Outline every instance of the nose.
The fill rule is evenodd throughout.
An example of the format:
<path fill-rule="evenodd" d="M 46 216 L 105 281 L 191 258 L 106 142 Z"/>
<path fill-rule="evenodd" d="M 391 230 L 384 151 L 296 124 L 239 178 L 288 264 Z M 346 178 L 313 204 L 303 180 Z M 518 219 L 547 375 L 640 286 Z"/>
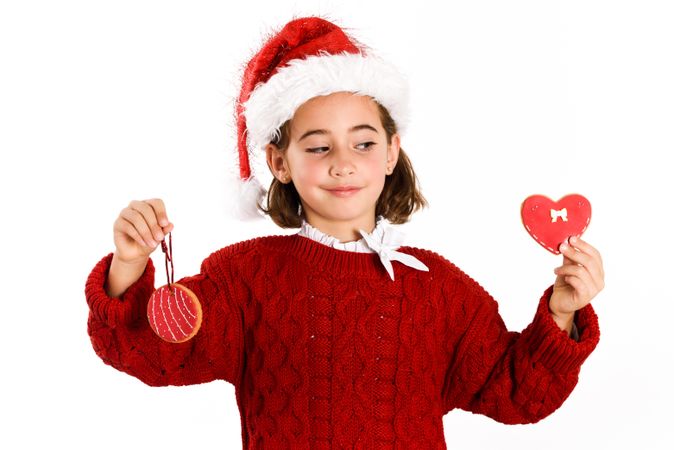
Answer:
<path fill-rule="evenodd" d="M 344 177 L 353 174 L 355 171 L 355 166 L 352 159 L 353 157 L 347 148 L 339 147 L 341 148 L 335 147 L 333 154 L 333 160 L 331 161 L 330 174 L 337 177 Z"/>

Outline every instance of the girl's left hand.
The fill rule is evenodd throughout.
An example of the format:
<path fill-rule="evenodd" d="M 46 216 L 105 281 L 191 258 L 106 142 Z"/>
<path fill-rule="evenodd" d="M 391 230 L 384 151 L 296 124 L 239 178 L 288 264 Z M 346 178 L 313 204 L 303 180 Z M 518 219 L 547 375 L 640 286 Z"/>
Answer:
<path fill-rule="evenodd" d="M 560 251 L 564 257 L 562 266 L 553 270 L 557 275 L 549 305 L 550 312 L 560 320 L 572 319 L 575 312 L 588 304 L 604 287 L 604 274 L 603 265 L 600 253 L 593 247 L 574 235 L 570 240 L 570 245 L 565 242 L 560 247 Z"/>

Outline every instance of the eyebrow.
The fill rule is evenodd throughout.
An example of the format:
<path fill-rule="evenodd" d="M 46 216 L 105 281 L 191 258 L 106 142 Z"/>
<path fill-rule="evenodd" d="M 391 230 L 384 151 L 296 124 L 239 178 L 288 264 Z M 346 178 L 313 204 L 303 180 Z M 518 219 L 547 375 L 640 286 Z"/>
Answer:
<path fill-rule="evenodd" d="M 314 130 L 310 130 L 304 133 L 298 140 L 298 142 L 311 135 L 317 134 L 321 135 L 330 134 L 329 130 L 321 129 L 316 129 Z M 369 124 L 361 124 L 353 127 L 349 129 L 349 132 L 354 132 L 363 129 L 368 129 L 377 133 L 377 130 Z"/>

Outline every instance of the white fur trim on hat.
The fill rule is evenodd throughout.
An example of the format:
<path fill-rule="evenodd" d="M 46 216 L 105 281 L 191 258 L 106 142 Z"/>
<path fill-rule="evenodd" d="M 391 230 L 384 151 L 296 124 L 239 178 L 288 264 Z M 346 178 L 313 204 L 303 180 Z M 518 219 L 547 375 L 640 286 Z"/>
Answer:
<path fill-rule="evenodd" d="M 266 190 L 255 176 L 251 176 L 249 179 L 245 180 L 238 179 L 237 185 L 238 191 L 232 206 L 232 211 L 235 217 L 242 220 L 252 220 L 264 218 L 262 212 L 258 209 L 258 205 L 263 205 L 266 193 Z"/>
<path fill-rule="evenodd" d="M 372 55 L 355 54 L 346 52 L 332 55 L 322 51 L 318 56 L 309 56 L 304 59 L 292 59 L 266 82 L 258 85 L 243 106 L 248 131 L 247 144 L 249 152 L 254 153 L 278 136 L 280 126 L 287 120 L 291 119 L 298 107 L 313 97 L 344 91 L 373 97 L 388 110 L 396 124 L 399 133 L 403 133 L 407 126 L 409 111 L 409 90 L 407 81 L 393 65 L 382 59 Z"/>

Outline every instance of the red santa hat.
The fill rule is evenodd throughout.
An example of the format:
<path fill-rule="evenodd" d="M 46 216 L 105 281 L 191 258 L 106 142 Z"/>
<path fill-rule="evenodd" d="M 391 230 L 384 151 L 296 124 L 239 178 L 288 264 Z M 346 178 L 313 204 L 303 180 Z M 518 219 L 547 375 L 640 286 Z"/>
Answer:
<path fill-rule="evenodd" d="M 274 137 L 278 137 L 281 125 L 292 117 L 299 106 L 313 97 L 344 91 L 372 97 L 387 109 L 396 123 L 399 133 L 403 133 L 407 125 L 408 109 L 408 83 L 393 65 L 375 55 L 367 48 L 348 35 L 338 26 L 322 18 L 316 17 L 296 18 L 286 24 L 278 33 L 271 35 L 247 64 L 243 75 L 241 92 L 236 105 L 237 142 L 239 163 L 239 195 L 236 201 L 237 216 L 242 219 L 263 217 L 256 205 L 263 205 L 266 192 L 251 164 L 252 156 L 265 153 L 264 148 Z"/>

